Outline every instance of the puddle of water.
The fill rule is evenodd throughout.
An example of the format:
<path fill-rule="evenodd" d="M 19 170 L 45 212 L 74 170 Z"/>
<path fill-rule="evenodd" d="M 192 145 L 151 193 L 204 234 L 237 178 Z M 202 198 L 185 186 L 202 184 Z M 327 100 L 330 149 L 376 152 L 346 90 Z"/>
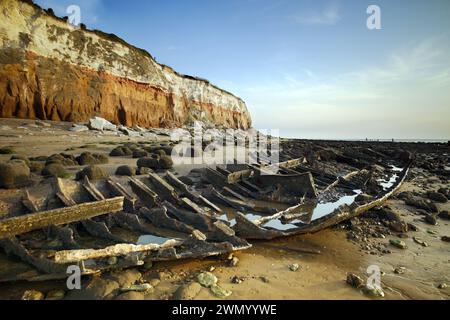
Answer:
<path fill-rule="evenodd" d="M 383 179 L 379 179 L 378 181 L 383 188 L 383 190 L 387 190 L 393 186 L 397 180 L 398 180 L 399 176 L 398 174 L 394 174 L 388 179 L 390 180 Z M 397 167 L 393 165 L 391 165 L 391 170 L 394 172 L 402 172 L 403 170 L 403 168 Z"/>
<path fill-rule="evenodd" d="M 313 210 L 311 218 L 311 221 L 314 221 L 323 217 L 329 214 L 330 214 L 341 206 L 344 205 L 349 205 L 353 203 L 358 195 L 362 193 L 362 191 L 360 190 L 354 190 L 355 194 L 351 195 L 347 195 L 342 197 L 338 200 L 334 202 L 320 203 L 318 203 L 316 207 Z"/>
<path fill-rule="evenodd" d="M 227 213 L 229 214 L 224 214 L 218 217 L 219 220 L 221 220 L 229 222 L 231 227 L 233 227 L 236 223 L 235 217 L 234 213 Z M 263 216 L 252 214 L 245 214 L 246 218 L 250 220 L 250 221 L 254 221 L 261 218 Z"/>
<path fill-rule="evenodd" d="M 138 245 L 143 245 L 154 244 L 161 245 L 171 239 L 168 238 L 155 236 L 153 235 L 143 235 L 141 236 L 140 236 L 137 242 Z"/>
<path fill-rule="evenodd" d="M 282 231 L 288 231 L 292 229 L 298 228 L 298 226 L 291 223 L 285 224 L 284 224 L 278 219 L 274 220 L 272 220 L 263 225 L 264 227 L 268 227 Z"/>

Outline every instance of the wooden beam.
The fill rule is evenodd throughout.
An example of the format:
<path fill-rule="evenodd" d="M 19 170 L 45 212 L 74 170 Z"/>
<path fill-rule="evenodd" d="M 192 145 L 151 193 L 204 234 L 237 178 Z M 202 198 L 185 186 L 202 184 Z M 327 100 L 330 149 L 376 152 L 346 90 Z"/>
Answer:
<path fill-rule="evenodd" d="M 11 237 L 47 227 L 51 225 L 62 225 L 92 218 L 98 216 L 123 210 L 124 197 L 118 197 L 101 201 L 86 203 L 69 207 L 46 211 L 8 219 L 0 220 L 0 239 L 8 238 Z"/>

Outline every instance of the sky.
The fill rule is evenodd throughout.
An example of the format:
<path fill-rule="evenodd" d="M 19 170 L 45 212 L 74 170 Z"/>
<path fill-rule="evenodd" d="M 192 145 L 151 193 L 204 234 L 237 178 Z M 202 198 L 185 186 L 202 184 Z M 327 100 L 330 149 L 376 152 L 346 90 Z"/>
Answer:
<path fill-rule="evenodd" d="M 242 98 L 246 103 L 252 116 L 254 128 L 279 131 L 282 136 L 313 139 L 450 139 L 450 0 L 440 0 L 227 0 L 36 0 L 44 8 L 52 7 L 57 15 L 64 16 L 67 7 L 73 4 L 80 5 L 82 22 L 90 28 L 116 34 L 131 44 L 149 51 L 156 59 L 182 73 L 202 77 Z M 367 26 L 369 5 L 378 5 L 381 15 L 381 29 L 370 30 Z"/>

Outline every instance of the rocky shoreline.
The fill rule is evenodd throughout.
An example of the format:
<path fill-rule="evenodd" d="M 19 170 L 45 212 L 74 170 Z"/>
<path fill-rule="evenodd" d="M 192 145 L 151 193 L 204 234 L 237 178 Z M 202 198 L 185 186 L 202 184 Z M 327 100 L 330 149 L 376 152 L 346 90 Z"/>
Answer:
<path fill-rule="evenodd" d="M 356 187 L 365 189 L 356 201 L 363 203 L 378 195 L 397 172 L 390 165 L 394 160 L 399 163 L 412 156 L 413 162 L 405 182 L 399 191 L 384 204 L 358 216 L 312 235 L 296 236 L 270 242 L 251 241 L 254 247 L 243 252 L 222 254 L 212 258 L 168 262 L 154 261 L 129 270 L 105 272 L 101 276 L 83 277 L 83 290 L 70 291 L 59 281 L 30 284 L 8 283 L 0 285 L 1 298 L 26 299 L 201 299 L 219 298 L 252 299 L 264 298 L 264 291 L 269 288 L 274 292 L 266 298 L 302 299 L 307 298 L 333 299 L 340 297 L 326 290 L 327 286 L 333 286 L 340 296 L 352 299 L 375 298 L 382 296 L 386 299 L 448 298 L 448 265 L 449 169 L 447 144 L 422 143 L 317 141 L 281 139 L 280 161 L 302 158 L 301 165 L 283 169 L 292 174 L 292 170 L 306 170 L 310 172 L 319 196 L 333 184 L 333 177 L 344 177 L 357 170 L 359 175 L 338 184 L 342 188 L 322 199 L 325 204 L 341 198 L 351 196 Z M 178 165 L 172 162 L 169 151 L 176 145 L 170 138 L 174 130 L 117 127 L 96 117 L 86 125 L 43 121 L 0 119 L 0 144 L 2 167 L 0 198 L 0 212 L 3 219 L 19 214 L 24 210 L 15 203 L 22 198 L 25 189 L 33 190 L 33 185 L 42 185 L 56 176 L 65 180 L 82 179 L 86 176 L 93 181 L 116 177 L 144 177 L 150 173 L 164 176 L 170 172 L 215 203 L 205 188 L 210 183 L 199 175 L 204 165 Z M 366 268 L 376 264 L 382 271 L 382 292 L 366 289 L 367 274 Z M 253 199 L 247 201 L 246 210 L 270 209 L 272 204 Z M 2 253 L 0 257 L 0 275 L 11 270 L 11 261 Z M 13 260 L 17 270 L 27 269 L 20 261 Z M 220 128 L 210 127 L 219 137 L 222 133 Z M 313 294 L 307 289 L 314 285 L 319 289 Z M 299 286 L 290 289 L 289 278 Z M 193 133 L 196 128 L 187 126 L 187 132 Z M 310 205 L 307 201 L 302 207 L 305 211 Z M 257 260 L 260 267 L 250 267 Z M 196 150 L 190 150 L 195 159 Z M 326 238 L 335 238 L 331 244 Z M 239 203 L 236 197 L 232 203 Z M 288 197 L 295 197 L 295 192 Z"/>

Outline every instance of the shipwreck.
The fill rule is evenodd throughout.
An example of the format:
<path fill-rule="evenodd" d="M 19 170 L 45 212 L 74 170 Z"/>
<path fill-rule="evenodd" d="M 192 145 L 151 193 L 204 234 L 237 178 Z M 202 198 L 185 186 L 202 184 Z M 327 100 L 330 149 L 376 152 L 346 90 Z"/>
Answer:
<path fill-rule="evenodd" d="M 107 179 L 91 181 L 86 177 L 79 181 L 56 178 L 46 179 L 22 192 L 8 216 L 0 221 L 0 246 L 7 255 L 1 257 L 3 267 L 0 273 L 0 282 L 25 280 L 36 281 L 63 279 L 67 277 L 67 267 L 78 265 L 83 275 L 90 275 L 116 269 L 139 267 L 148 262 L 208 257 L 250 248 L 252 239 L 265 240 L 317 232 L 352 218 L 382 204 L 399 189 L 406 178 L 411 164 L 411 155 L 393 156 L 369 149 L 365 150 L 366 158 L 354 158 L 333 154 L 335 163 L 346 169 L 337 171 L 317 165 L 303 155 L 292 153 L 286 143 L 280 155 L 282 162 L 269 165 L 262 155 L 255 155 L 258 161 L 253 165 L 231 164 L 192 170 L 186 177 L 179 177 L 169 170 L 133 177 L 112 176 Z M 329 166 L 333 162 L 321 162 Z"/>

